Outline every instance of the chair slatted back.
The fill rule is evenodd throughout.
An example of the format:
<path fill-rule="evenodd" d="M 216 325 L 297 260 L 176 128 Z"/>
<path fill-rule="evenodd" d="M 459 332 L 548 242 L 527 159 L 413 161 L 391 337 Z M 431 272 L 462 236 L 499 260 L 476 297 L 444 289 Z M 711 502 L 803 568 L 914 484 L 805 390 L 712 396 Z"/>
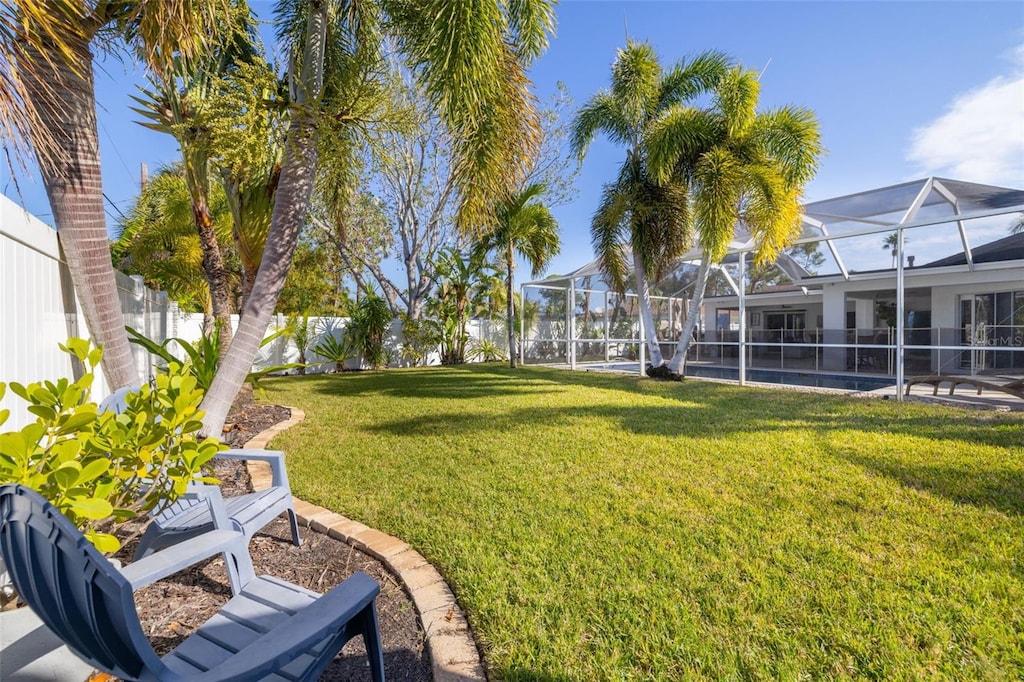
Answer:
<path fill-rule="evenodd" d="M 36 492 L 23 486 L 10 484 L 0 487 L 0 549 L 15 588 L 23 599 L 53 632 L 80 656 L 98 668 L 123 679 L 132 679 L 161 677 L 168 672 L 143 634 L 134 603 L 130 584 L 110 562 L 98 552 L 77 528 Z"/>

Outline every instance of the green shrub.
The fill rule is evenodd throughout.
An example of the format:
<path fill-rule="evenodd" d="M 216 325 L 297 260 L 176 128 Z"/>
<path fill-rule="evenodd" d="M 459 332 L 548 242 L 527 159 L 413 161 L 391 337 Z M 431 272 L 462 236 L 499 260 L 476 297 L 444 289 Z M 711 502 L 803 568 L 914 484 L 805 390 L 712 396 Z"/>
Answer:
<path fill-rule="evenodd" d="M 147 385 L 126 397 L 127 408 L 122 414 L 99 413 L 91 395 L 95 367 L 99 364 L 102 352 L 80 339 L 71 339 L 60 347 L 81 362 L 86 371 L 77 381 L 63 379 L 23 385 L 11 382 L 10 390 L 27 402 L 35 421 L 19 430 L 0 434 L 0 483 L 20 483 L 37 491 L 80 528 L 99 550 L 108 554 L 119 549 L 120 541 L 105 531 L 109 526 L 168 505 L 184 493 L 190 481 L 218 482 L 202 475 L 202 467 L 224 446 L 214 439 L 198 441 L 202 414 L 198 409 L 203 396 L 189 363 L 169 362 L 166 372 L 157 376 L 152 387 Z M 0 411 L 0 426 L 9 418 L 9 411 Z M 0 382 L 0 398 L 6 390 Z"/>
<path fill-rule="evenodd" d="M 336 337 L 332 328 L 325 326 L 318 341 L 312 351 L 329 362 L 335 362 L 335 372 L 342 372 L 346 361 L 357 356 L 358 352 L 348 334 L 344 334 L 341 340 Z"/>
<path fill-rule="evenodd" d="M 177 344 L 189 357 L 188 367 L 191 375 L 195 377 L 200 390 L 205 393 L 211 386 L 218 370 L 221 351 L 221 341 L 220 326 L 218 323 L 211 334 L 203 336 L 194 344 L 177 337 L 167 338 L 162 344 L 150 339 L 130 327 L 126 327 L 130 342 L 140 346 L 159 359 L 166 366 L 170 363 L 181 363 L 170 350 L 171 343 Z M 250 372 L 245 380 L 257 387 L 258 381 L 269 374 L 304 367 L 303 363 L 285 363 Z M 287 329 L 280 329 L 264 338 L 260 343 L 261 348 L 287 333 Z"/>
<path fill-rule="evenodd" d="M 494 342 L 489 340 L 484 339 L 477 342 L 467 353 L 467 358 L 473 360 L 484 362 L 502 361 L 507 359 L 503 349 Z"/>

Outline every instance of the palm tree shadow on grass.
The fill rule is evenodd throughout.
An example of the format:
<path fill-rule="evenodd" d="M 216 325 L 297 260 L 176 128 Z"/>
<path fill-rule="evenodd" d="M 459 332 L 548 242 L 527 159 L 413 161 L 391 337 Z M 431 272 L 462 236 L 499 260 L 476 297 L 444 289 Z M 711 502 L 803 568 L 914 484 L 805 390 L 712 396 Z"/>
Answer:
<path fill-rule="evenodd" d="M 940 496 L 955 503 L 990 509 L 1012 516 L 1024 516 L 1024 471 L 994 465 L 983 470 L 979 470 L 965 466 L 934 464 L 916 464 L 889 457 L 864 455 L 842 454 L 838 456 L 871 472 L 891 479 L 908 488 Z"/>
<path fill-rule="evenodd" d="M 484 374 L 476 372 L 455 376 L 449 371 L 435 370 L 431 368 L 414 375 L 407 371 L 368 372 L 312 377 L 313 391 L 329 396 L 352 397 L 370 394 L 401 398 L 414 398 L 425 399 L 434 398 L 470 400 L 545 393 L 551 392 L 541 383 L 513 377 Z"/>

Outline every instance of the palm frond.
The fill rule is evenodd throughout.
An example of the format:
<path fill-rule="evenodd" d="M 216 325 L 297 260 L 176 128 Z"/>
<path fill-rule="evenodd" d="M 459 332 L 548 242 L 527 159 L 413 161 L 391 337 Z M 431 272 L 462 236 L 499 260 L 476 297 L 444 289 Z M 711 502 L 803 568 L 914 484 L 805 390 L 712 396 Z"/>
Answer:
<path fill-rule="evenodd" d="M 645 141 L 645 149 L 649 171 L 654 181 L 660 183 L 667 183 L 674 174 L 681 172 L 686 175 L 702 153 L 724 137 L 725 133 L 722 119 L 707 110 L 677 104 L 666 108 L 652 124 Z"/>
<path fill-rule="evenodd" d="M 615 99 L 610 91 L 600 91 L 584 104 L 577 113 L 571 125 L 570 136 L 570 149 L 581 161 L 597 133 L 604 132 L 614 143 L 627 145 L 630 143 L 631 129 L 627 121 L 625 121 L 616 105 Z"/>
<path fill-rule="evenodd" d="M 653 47 L 647 42 L 639 43 L 628 40 L 626 48 L 619 50 L 612 66 L 611 83 L 611 92 L 624 119 L 641 124 L 635 131 L 636 138 L 640 135 L 642 123 L 653 115 L 658 104 L 661 89 L 662 67 Z"/>
<path fill-rule="evenodd" d="M 791 186 L 801 186 L 807 183 L 817 171 L 820 159 L 824 151 L 821 141 L 819 125 L 813 112 L 807 108 L 787 106 L 763 112 L 756 117 L 749 132 L 752 143 L 759 148 L 778 165 L 787 183 Z"/>
<path fill-rule="evenodd" d="M 716 108 L 724 118 L 729 137 L 740 137 L 755 120 L 760 87 L 758 72 L 737 66 L 727 70 L 715 91 Z"/>
<path fill-rule="evenodd" d="M 693 205 L 695 224 L 703 249 L 715 263 L 723 258 L 734 233 L 735 226 L 739 218 L 739 204 L 742 194 L 742 163 L 723 147 L 715 147 L 703 155 L 697 164 L 694 174 L 695 188 Z"/>
<path fill-rule="evenodd" d="M 683 59 L 669 70 L 662 79 L 658 108 L 660 110 L 673 105 L 692 100 L 703 94 L 714 90 L 732 64 L 732 59 L 724 53 L 710 50 L 700 53 L 691 59 Z"/>

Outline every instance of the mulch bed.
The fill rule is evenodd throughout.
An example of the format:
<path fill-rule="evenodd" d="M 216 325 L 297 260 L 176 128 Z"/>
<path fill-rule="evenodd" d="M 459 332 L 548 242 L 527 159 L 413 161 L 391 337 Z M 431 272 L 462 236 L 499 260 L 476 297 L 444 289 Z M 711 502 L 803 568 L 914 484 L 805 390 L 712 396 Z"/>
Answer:
<path fill-rule="evenodd" d="M 377 604 L 383 646 L 386 679 L 395 681 L 424 682 L 431 680 L 431 668 L 423 634 L 412 600 L 380 562 L 345 543 L 301 527 L 302 547 L 296 547 L 291 543 L 288 523 L 278 518 L 252 539 L 250 549 L 257 575 L 270 574 L 318 592 L 325 592 L 356 571 L 363 571 L 379 582 L 382 588 Z M 217 611 L 231 596 L 223 561 L 218 557 L 137 591 L 135 600 L 144 631 L 159 654 L 168 652 Z M 232 427 L 223 440 L 233 446 L 239 447 L 262 430 L 289 417 L 287 408 L 251 404 L 237 409 L 227 418 Z M 345 647 L 321 678 L 332 682 L 370 679 L 362 638 L 356 638 Z M 218 461 L 215 470 L 225 496 L 251 491 L 251 484 L 247 471 L 239 462 Z M 127 562 L 132 556 L 144 523 L 123 524 L 117 532 L 124 544 L 117 557 Z"/>

